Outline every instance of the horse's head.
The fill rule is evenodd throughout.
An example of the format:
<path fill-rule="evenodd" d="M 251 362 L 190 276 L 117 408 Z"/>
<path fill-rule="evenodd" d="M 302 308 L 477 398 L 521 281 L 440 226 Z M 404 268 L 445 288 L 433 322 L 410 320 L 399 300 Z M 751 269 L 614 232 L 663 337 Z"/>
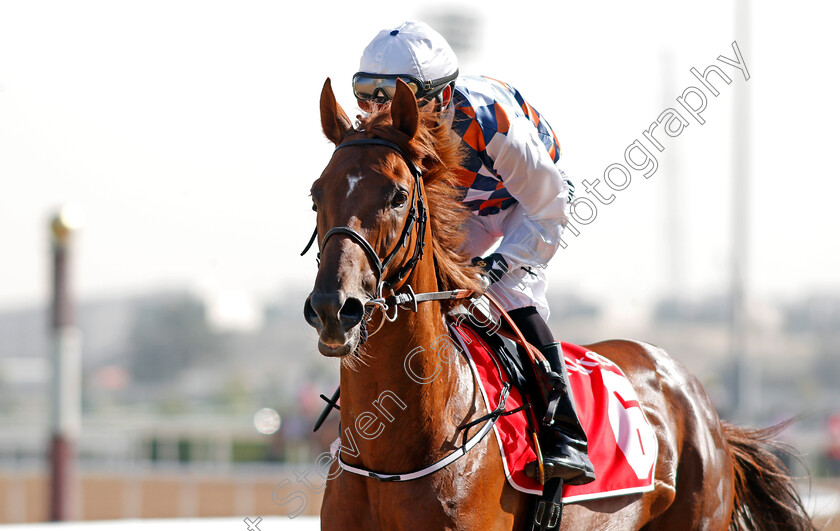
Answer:
<path fill-rule="evenodd" d="M 390 120 L 378 125 L 377 132 L 353 129 L 350 120 L 336 101 L 328 78 L 321 94 L 320 109 L 323 132 L 337 147 L 328 165 L 311 187 L 313 207 L 317 212 L 317 230 L 320 253 L 320 264 L 314 288 L 305 303 L 304 314 L 308 323 L 319 332 L 319 351 L 326 356 L 343 356 L 355 351 L 361 340 L 361 329 L 366 303 L 380 295 L 381 285 L 411 260 L 417 230 L 424 225 L 410 220 L 421 204 L 421 185 L 415 167 L 406 154 L 418 128 L 419 114 L 414 96 L 408 87 L 401 83 L 390 107 Z M 367 142 L 375 137 L 384 143 Z"/>

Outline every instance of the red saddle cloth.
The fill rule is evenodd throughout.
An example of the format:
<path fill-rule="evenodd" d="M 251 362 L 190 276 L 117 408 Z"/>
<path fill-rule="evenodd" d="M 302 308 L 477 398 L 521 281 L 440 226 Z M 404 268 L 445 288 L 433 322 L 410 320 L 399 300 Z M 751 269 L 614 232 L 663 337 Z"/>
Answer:
<path fill-rule="evenodd" d="M 564 487 L 563 499 L 566 503 L 649 491 L 653 489 L 654 471 L 658 450 L 655 432 L 643 413 L 634 390 L 620 368 L 608 359 L 574 344 L 562 343 L 563 352 L 581 424 L 587 434 L 590 458 L 596 473 L 596 480 L 586 485 Z M 524 470 L 526 464 L 536 459 L 535 447 L 528 428 L 528 422 L 525 410 L 509 415 L 500 417 L 494 427 L 507 478 L 513 487 L 525 493 L 542 494 L 542 487 L 537 481 L 526 476 Z M 470 361 L 474 373 L 481 384 L 481 391 L 488 410 L 493 410 L 497 405 L 503 383 L 490 356 L 490 347 L 465 323 L 451 326 L 453 335 L 459 342 Z M 509 411 L 523 405 L 523 399 L 519 391 L 512 387 L 505 409 Z"/>

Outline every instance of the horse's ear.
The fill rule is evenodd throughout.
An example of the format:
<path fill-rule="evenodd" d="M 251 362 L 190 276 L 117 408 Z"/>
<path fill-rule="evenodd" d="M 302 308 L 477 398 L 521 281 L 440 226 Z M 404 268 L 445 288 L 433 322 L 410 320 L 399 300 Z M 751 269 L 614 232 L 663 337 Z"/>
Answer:
<path fill-rule="evenodd" d="M 414 95 L 410 88 L 401 80 L 397 78 L 397 83 L 396 90 L 391 107 L 392 122 L 395 127 L 404 133 L 410 138 L 413 138 L 417 131 L 419 120 L 419 113 L 416 100 Z"/>
<path fill-rule="evenodd" d="M 338 145 L 344 136 L 352 127 L 350 120 L 344 111 L 336 101 L 331 85 L 330 78 L 327 78 L 323 87 L 320 99 L 320 110 L 322 126 L 323 131 L 326 137 L 336 145 Z"/>

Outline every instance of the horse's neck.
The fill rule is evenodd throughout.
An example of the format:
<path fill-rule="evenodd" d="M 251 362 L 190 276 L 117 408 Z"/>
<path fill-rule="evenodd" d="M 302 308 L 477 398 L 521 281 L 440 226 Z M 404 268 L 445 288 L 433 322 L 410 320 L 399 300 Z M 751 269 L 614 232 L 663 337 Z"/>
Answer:
<path fill-rule="evenodd" d="M 415 381 L 423 381 L 433 375 L 439 363 L 434 351 L 434 344 L 438 337 L 447 334 L 440 313 L 435 310 L 437 305 L 433 303 L 424 303 L 419 306 L 417 314 L 399 309 L 399 319 L 393 323 L 388 323 L 368 341 L 358 359 L 342 366 L 342 387 L 345 382 L 356 391 L 353 400 L 355 405 L 357 397 L 366 400 L 386 389 L 401 392 L 407 396 L 413 396 L 427 392 L 426 385 L 417 385 Z"/>
<path fill-rule="evenodd" d="M 389 323 L 369 340 L 360 359 L 353 365 L 343 363 L 341 371 L 341 411 L 342 443 L 347 449 L 354 444 L 358 449 L 358 456 L 351 459 L 346 449 L 342 454 L 349 462 L 384 472 L 407 472 L 427 465 L 449 451 L 456 429 L 472 409 L 472 395 L 461 391 L 469 372 L 462 359 L 455 355 L 437 303 L 430 302 L 419 305 L 417 314 L 401 309 L 397 322 Z"/>

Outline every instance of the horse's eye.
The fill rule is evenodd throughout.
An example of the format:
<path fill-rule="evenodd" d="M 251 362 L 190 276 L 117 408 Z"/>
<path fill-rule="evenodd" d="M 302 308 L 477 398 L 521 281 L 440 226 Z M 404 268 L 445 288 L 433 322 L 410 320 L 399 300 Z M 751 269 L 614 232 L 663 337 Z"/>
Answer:
<path fill-rule="evenodd" d="M 312 206 L 312 210 L 317 212 L 318 208 L 317 210 L 317 205 L 313 202 Z"/>
<path fill-rule="evenodd" d="M 399 191 L 394 197 L 392 201 L 392 205 L 394 208 L 402 206 L 406 202 L 408 198 L 408 194 L 403 191 Z"/>

